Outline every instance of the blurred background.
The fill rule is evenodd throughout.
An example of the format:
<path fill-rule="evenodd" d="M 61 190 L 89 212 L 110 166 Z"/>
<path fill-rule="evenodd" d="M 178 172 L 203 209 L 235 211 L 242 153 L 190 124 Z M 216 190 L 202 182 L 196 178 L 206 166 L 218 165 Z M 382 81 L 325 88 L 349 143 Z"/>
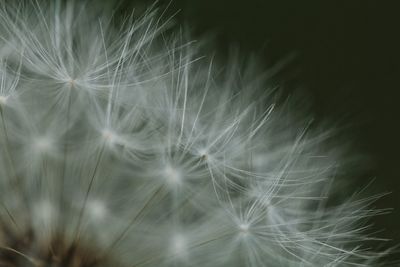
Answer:
<path fill-rule="evenodd" d="M 400 244 L 400 85 L 400 1 L 360 0 L 313 1 L 279 0 L 181 0 L 165 1 L 161 0 L 156 4 L 169 15 L 173 14 L 177 25 L 185 24 L 192 30 L 194 39 L 207 35 L 213 37 L 216 44 L 215 52 L 223 55 L 233 46 L 239 46 L 241 55 L 255 54 L 258 60 L 266 67 L 273 67 L 287 57 L 291 58 L 281 70 L 278 75 L 284 88 L 288 92 L 299 89 L 305 90 L 309 96 L 312 107 L 317 117 L 341 122 L 346 125 L 346 131 L 351 132 L 351 139 L 357 149 L 371 158 L 367 165 L 360 168 L 366 170 L 354 178 L 357 182 L 354 186 L 355 191 L 374 179 L 369 192 L 392 192 L 375 203 L 376 208 L 393 208 L 392 213 L 372 219 L 377 229 L 383 229 L 377 236 L 393 239 L 392 244 Z M 130 12 L 134 8 L 150 6 L 154 1 L 127 1 L 121 1 L 120 12 Z"/>

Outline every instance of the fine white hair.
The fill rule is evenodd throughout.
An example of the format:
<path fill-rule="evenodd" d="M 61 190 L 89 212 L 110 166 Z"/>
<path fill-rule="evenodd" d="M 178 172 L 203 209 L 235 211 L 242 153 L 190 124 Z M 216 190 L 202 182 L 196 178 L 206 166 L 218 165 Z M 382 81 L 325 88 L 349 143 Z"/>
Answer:
<path fill-rule="evenodd" d="M 378 266 L 384 253 L 370 249 L 364 242 L 375 239 L 367 234 L 366 220 L 382 212 L 371 209 L 370 204 L 380 196 L 363 198 L 357 193 L 346 199 L 330 201 L 331 192 L 335 190 L 335 178 L 347 161 L 340 144 L 327 144 L 335 129 L 321 128 L 301 106 L 296 97 L 282 100 L 278 86 L 251 64 L 243 67 L 235 60 L 223 63 L 200 51 L 201 42 L 185 42 L 181 32 L 170 34 L 170 19 L 161 18 L 154 9 L 118 21 L 105 11 L 79 1 L 62 2 L 57 0 L 46 5 L 35 1 L 0 2 L 0 32 L 0 262 L 8 262 L 9 266 L 24 266 L 26 260 L 35 266 L 56 266 L 45 255 L 52 254 L 58 260 L 69 253 L 84 254 L 67 248 L 80 244 L 96 254 L 91 266 L 206 266 L 213 267 L 232 266 Z M 89 266 L 82 257 L 70 266 Z M 112 264 L 102 262 L 105 257 L 114 259 Z M 64 245 L 53 248 L 56 241 L 61 239 Z"/>

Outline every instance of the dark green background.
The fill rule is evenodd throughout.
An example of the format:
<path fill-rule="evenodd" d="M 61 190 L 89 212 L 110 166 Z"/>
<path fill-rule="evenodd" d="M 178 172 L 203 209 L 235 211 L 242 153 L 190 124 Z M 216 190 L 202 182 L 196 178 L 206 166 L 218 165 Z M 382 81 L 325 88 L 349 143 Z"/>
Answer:
<path fill-rule="evenodd" d="M 399 178 L 400 160 L 400 106 L 399 102 L 400 78 L 400 4 L 395 1 L 344 0 L 340 1 L 256 0 L 239 1 L 235 0 L 178 0 L 174 1 L 159 1 L 158 6 L 164 7 L 170 3 L 166 13 L 173 14 L 177 10 L 181 10 L 175 17 L 178 24 L 186 23 L 194 32 L 194 38 L 198 38 L 205 34 L 214 34 L 218 49 L 217 53 L 224 54 L 232 45 L 239 45 L 242 56 L 254 51 L 266 66 L 272 65 L 289 55 L 295 55 L 294 59 L 282 70 L 279 76 L 287 92 L 301 88 L 310 94 L 314 110 L 318 117 L 340 120 L 349 126 L 356 147 L 372 158 L 370 166 L 366 166 L 368 171 L 358 177 L 360 185 L 368 183 L 372 178 L 376 178 L 371 187 L 371 192 L 393 192 L 377 202 L 376 208 L 394 208 L 391 214 L 378 217 L 373 220 L 377 229 L 385 229 L 378 235 L 394 239 L 393 244 L 398 244 L 400 240 L 400 182 Z M 152 1 L 123 1 L 121 7 L 122 13 L 141 4 L 149 5 Z"/>

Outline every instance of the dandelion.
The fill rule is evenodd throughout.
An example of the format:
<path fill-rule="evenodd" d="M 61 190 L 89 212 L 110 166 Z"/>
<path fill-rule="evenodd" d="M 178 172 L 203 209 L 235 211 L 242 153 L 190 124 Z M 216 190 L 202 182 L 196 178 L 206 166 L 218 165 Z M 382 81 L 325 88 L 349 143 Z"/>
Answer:
<path fill-rule="evenodd" d="M 0 266 L 69 266 L 73 267 L 110 266 L 132 267 L 153 266 L 377 266 L 384 253 L 370 249 L 362 242 L 375 239 L 367 234 L 366 219 L 381 213 L 368 207 L 380 196 L 364 199 L 356 195 L 335 205 L 328 202 L 335 175 L 345 158 L 325 144 L 332 130 L 319 133 L 307 115 L 302 120 L 288 108 L 294 99 L 281 104 L 277 99 L 274 88 L 251 68 L 243 73 L 235 62 L 224 68 L 199 54 L 196 42 L 184 43 L 179 36 L 169 36 L 162 31 L 170 25 L 151 10 L 127 17 L 119 27 L 110 14 L 76 1 L 62 2 L 57 0 L 48 5 L 26 0 L 18 4 L 2 1 L 0 13 L 0 124 Z"/>

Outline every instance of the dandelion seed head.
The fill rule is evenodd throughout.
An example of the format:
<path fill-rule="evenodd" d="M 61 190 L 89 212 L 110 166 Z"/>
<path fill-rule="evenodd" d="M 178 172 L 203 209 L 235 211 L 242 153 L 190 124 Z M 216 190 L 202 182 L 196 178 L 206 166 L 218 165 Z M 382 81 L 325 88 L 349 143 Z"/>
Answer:
<path fill-rule="evenodd" d="M 280 103 L 267 79 L 271 75 L 263 75 L 251 64 L 241 66 L 234 55 L 231 62 L 217 63 L 203 53 L 202 44 L 188 42 L 179 34 L 166 37 L 174 26 L 155 10 L 149 10 L 138 16 L 130 16 L 120 25 L 113 20 L 114 15 L 96 5 L 89 6 L 77 1 L 50 1 L 49 5 L 29 0 L 23 5 L 0 0 L 0 39 L 7 43 L 0 56 L 0 107 L 16 102 L 14 113 L 7 106 L 0 114 L 0 265 L 13 267 L 28 266 L 98 267 L 105 266 L 131 267 L 196 266 L 224 267 L 293 266 L 376 266 L 384 253 L 363 246 L 364 239 L 374 239 L 365 234 L 364 220 L 381 213 L 368 207 L 378 198 L 352 198 L 330 204 L 330 192 L 335 190 L 334 178 L 338 169 L 340 144 L 333 148 L 326 140 L 332 136 L 330 129 L 319 131 L 318 125 L 310 127 L 309 116 L 291 107 L 297 103 L 296 96 Z M 324 162 L 314 159 L 324 157 Z"/>
<path fill-rule="evenodd" d="M 69 85 L 69 88 L 76 88 L 76 82 L 78 82 L 74 79 L 71 78 L 67 80 L 67 84 Z"/>
<path fill-rule="evenodd" d="M 48 201 L 40 201 L 38 204 L 37 202 L 34 209 L 35 211 L 35 215 L 38 220 L 39 221 L 43 223 L 51 223 L 55 216 L 55 210 L 52 204 Z"/>
<path fill-rule="evenodd" d="M 182 180 L 182 176 L 180 171 L 170 165 L 167 165 L 164 170 L 164 174 L 168 184 L 171 185 L 176 185 L 174 186 L 181 184 Z"/>
<path fill-rule="evenodd" d="M 109 129 L 104 129 L 101 131 L 101 135 L 104 141 L 109 145 L 113 145 L 118 139 L 118 135 L 113 131 Z"/>
<path fill-rule="evenodd" d="M 8 96 L 0 96 L 0 104 L 2 105 L 6 105 L 8 101 Z"/>
<path fill-rule="evenodd" d="M 187 244 L 184 236 L 181 234 L 176 233 L 171 239 L 171 245 L 170 243 L 171 253 L 173 254 L 182 257 L 186 256 L 187 252 Z"/>
<path fill-rule="evenodd" d="M 107 209 L 105 205 L 102 201 L 98 200 L 91 200 L 88 204 L 88 211 L 91 217 L 95 220 L 104 220 L 107 215 Z"/>
<path fill-rule="evenodd" d="M 251 235 L 251 230 L 250 232 L 251 227 L 249 223 L 242 223 L 238 225 L 238 236 L 239 240 L 247 240 L 249 239 Z"/>
<path fill-rule="evenodd" d="M 209 149 L 203 148 L 198 150 L 198 154 L 201 160 L 208 161 L 211 159 L 211 155 L 209 154 L 208 150 Z"/>
<path fill-rule="evenodd" d="M 241 233 L 246 234 L 249 232 L 250 226 L 248 223 L 243 223 L 239 224 L 239 229 Z"/>
<path fill-rule="evenodd" d="M 47 136 L 41 136 L 33 139 L 33 146 L 34 150 L 43 153 L 49 152 L 52 150 L 53 146 L 53 140 Z"/>
<path fill-rule="evenodd" d="M 74 86 L 76 82 L 76 80 L 72 78 L 68 80 L 68 83 L 72 86 Z"/>

